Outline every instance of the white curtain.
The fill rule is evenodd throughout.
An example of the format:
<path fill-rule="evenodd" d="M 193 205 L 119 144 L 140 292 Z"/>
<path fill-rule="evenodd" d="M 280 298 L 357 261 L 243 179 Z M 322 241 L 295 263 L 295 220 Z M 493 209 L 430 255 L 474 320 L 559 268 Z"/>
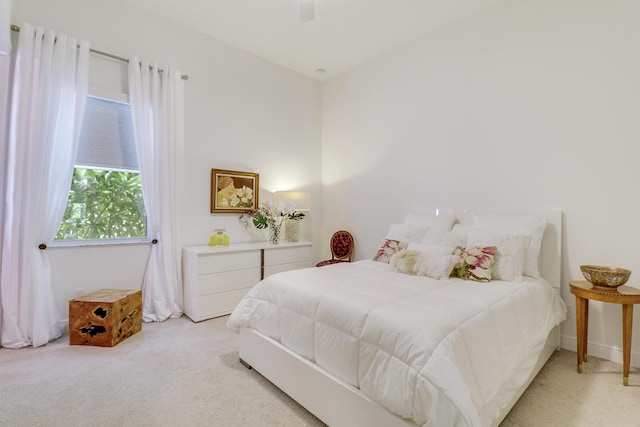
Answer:
<path fill-rule="evenodd" d="M 181 316 L 182 312 L 182 290 L 179 243 L 177 235 L 178 211 L 178 186 L 183 155 L 184 135 L 183 121 L 184 117 L 184 85 L 179 71 L 171 67 L 163 67 L 163 72 L 155 63 L 151 68 L 148 62 L 132 57 L 129 63 L 129 90 L 135 137 L 143 191 L 143 196 L 150 227 L 148 234 L 156 243 L 152 245 L 142 285 L 143 301 L 143 322 L 159 321 Z"/>
<path fill-rule="evenodd" d="M 9 89 L 10 69 L 11 60 L 10 56 L 11 50 L 11 35 L 10 22 L 11 0 L 0 0 L 0 166 L 4 166 L 7 147 L 8 129 L 7 125 L 8 121 Z M 4 175 L 0 170 L 0 202 L 0 224 L 5 224 L 3 219 L 4 213 L 2 208 L 5 192 Z M 1 287 L 0 290 L 0 337 L 2 329 L 2 319 L 3 313 L 1 301 Z M 2 240 L 3 232 L 2 227 L 0 227 L 0 261 L 2 256 Z"/>
<path fill-rule="evenodd" d="M 0 341 L 3 346 L 13 348 L 42 345 L 61 336 L 60 318 L 56 308 L 47 253 L 38 247 L 53 240 L 65 210 L 74 164 L 88 84 L 89 44 L 64 35 L 56 35 L 25 23 L 21 28 L 12 75 L 9 129 L 5 155 L 2 167 L 5 181 L 0 286 L 0 298 L 3 319 Z"/>
<path fill-rule="evenodd" d="M 11 5 L 11 0 L 0 0 L 0 55 L 8 55 L 11 51 L 11 31 L 10 27 Z"/>

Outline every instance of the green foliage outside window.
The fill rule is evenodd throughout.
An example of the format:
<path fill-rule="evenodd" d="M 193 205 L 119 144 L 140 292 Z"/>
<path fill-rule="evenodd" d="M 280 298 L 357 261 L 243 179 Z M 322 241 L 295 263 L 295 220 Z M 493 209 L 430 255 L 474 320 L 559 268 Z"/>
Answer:
<path fill-rule="evenodd" d="M 79 168 L 75 168 L 66 209 L 61 225 L 55 239 L 62 240 L 101 239 L 146 237 L 147 233 L 146 227 L 147 221 L 144 205 L 140 177 L 139 173 Z"/>

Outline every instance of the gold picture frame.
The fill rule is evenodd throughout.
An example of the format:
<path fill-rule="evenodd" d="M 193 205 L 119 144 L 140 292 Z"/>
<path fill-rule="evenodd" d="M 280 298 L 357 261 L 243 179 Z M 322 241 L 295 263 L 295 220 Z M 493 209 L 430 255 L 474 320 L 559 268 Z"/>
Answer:
<path fill-rule="evenodd" d="M 259 189 L 259 174 L 255 173 L 218 169 L 213 168 L 211 172 L 211 213 L 242 213 L 258 207 Z"/>

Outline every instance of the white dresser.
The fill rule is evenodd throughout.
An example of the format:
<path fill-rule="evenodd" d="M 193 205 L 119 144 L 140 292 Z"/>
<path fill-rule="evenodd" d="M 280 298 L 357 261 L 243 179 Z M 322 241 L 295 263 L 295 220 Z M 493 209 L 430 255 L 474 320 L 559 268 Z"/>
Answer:
<path fill-rule="evenodd" d="M 282 243 L 276 245 L 264 242 L 232 244 L 228 246 L 192 246 L 184 247 L 182 256 L 183 264 L 184 312 L 191 319 L 196 322 L 224 315 L 229 314 L 248 290 L 263 278 L 275 273 L 312 266 L 310 242 Z"/>

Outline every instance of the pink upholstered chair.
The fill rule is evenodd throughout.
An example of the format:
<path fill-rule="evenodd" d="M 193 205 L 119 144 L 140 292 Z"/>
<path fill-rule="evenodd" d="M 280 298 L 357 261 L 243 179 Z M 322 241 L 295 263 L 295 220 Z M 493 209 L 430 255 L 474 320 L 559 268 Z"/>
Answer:
<path fill-rule="evenodd" d="M 330 241 L 330 246 L 332 255 L 331 259 L 320 262 L 315 266 L 319 267 L 344 262 L 351 262 L 355 247 L 355 243 L 352 235 L 347 231 L 341 230 L 334 233 Z"/>

